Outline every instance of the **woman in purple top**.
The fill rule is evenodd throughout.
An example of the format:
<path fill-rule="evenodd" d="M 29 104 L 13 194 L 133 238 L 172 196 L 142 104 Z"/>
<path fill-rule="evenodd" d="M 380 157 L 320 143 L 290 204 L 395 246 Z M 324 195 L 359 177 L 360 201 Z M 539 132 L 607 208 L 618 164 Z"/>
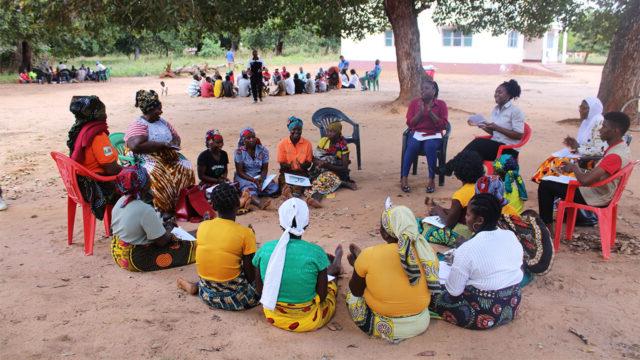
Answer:
<path fill-rule="evenodd" d="M 262 188 L 268 172 L 269 154 L 267 148 L 263 146 L 252 128 L 245 128 L 241 132 L 237 150 L 235 151 L 234 159 L 236 171 L 234 180 L 238 183 L 240 190 L 243 194 L 241 200 L 241 207 L 246 207 L 246 201 L 250 200 L 252 204 L 262 209 L 266 208 L 271 204 L 270 200 L 261 201 L 258 196 L 271 196 L 277 194 L 278 190 L 278 184 L 272 181 L 263 190 Z"/>
<path fill-rule="evenodd" d="M 426 154 L 428 166 L 428 179 L 426 189 L 427 194 L 435 192 L 435 184 L 434 180 L 436 171 L 437 151 L 441 149 L 443 141 L 442 138 L 448 122 L 448 110 L 445 102 L 437 98 L 439 90 L 437 83 L 430 79 L 423 78 L 421 85 L 421 97 L 411 101 L 407 110 L 406 121 L 407 125 L 410 130 L 403 158 L 401 172 L 401 187 L 403 192 L 410 192 L 411 188 L 408 184 L 408 178 L 409 170 L 413 161 L 421 150 Z"/>

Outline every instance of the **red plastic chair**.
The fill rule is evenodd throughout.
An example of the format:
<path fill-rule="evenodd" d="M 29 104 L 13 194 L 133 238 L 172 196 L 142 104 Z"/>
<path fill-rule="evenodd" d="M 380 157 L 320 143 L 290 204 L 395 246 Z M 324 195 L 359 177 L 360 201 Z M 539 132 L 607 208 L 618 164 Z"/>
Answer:
<path fill-rule="evenodd" d="M 554 247 L 557 252 L 559 248 L 565 210 L 567 211 L 566 229 L 565 240 L 570 241 L 574 232 L 577 210 L 580 209 L 588 210 L 597 214 L 600 232 L 602 251 L 603 256 L 606 261 L 610 258 L 611 248 L 615 244 L 616 234 L 617 210 L 619 201 L 630 177 L 634 166 L 638 164 L 640 161 L 636 160 L 631 162 L 610 177 L 606 179 L 591 185 L 590 187 L 598 187 L 609 183 L 619 178 L 620 181 L 612 199 L 608 206 L 603 208 L 575 203 L 573 201 L 576 189 L 581 185 L 576 181 L 570 181 L 565 200 L 560 201 L 558 205 L 554 243 Z"/>
<path fill-rule="evenodd" d="M 518 143 L 509 145 L 500 145 L 497 152 L 496 156 L 496 160 L 500 158 L 504 150 L 511 149 L 520 148 L 527 144 L 530 139 L 532 134 L 532 130 L 530 126 L 526 123 L 525 123 L 523 136 Z M 493 161 L 484 161 L 484 164 L 487 170 L 485 174 L 489 175 L 493 174 Z M 487 135 L 485 136 L 478 136 L 475 138 L 480 138 L 489 139 L 493 136 Z"/>
<path fill-rule="evenodd" d="M 83 213 L 84 241 L 85 255 L 92 255 L 96 225 L 96 219 L 91 210 L 90 204 L 85 201 L 80 191 L 77 180 L 78 175 L 90 178 L 99 182 L 106 182 L 115 181 L 116 176 L 100 176 L 90 171 L 67 156 L 59 152 L 53 151 L 50 155 L 56 163 L 68 195 L 68 244 L 72 245 L 76 209 L 77 205 L 81 205 Z M 112 206 L 107 206 L 103 220 L 106 235 L 111 237 L 111 214 Z"/>

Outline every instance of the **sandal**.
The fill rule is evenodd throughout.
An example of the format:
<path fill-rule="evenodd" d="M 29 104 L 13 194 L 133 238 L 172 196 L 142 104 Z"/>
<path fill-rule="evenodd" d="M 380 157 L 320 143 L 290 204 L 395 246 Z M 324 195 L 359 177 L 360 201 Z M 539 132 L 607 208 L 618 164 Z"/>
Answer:
<path fill-rule="evenodd" d="M 401 187 L 402 191 L 406 193 L 410 193 L 411 191 L 411 187 L 407 185 Z"/>
<path fill-rule="evenodd" d="M 433 193 L 435 192 L 435 188 L 431 186 L 427 186 L 426 189 L 426 193 Z"/>

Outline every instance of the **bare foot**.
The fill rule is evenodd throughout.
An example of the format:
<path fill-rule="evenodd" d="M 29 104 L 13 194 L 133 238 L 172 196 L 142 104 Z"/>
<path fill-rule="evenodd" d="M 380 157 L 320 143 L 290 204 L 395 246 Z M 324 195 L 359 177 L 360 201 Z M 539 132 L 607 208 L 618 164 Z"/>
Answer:
<path fill-rule="evenodd" d="M 348 262 L 353 266 L 357 257 L 358 257 L 361 251 L 361 249 L 356 245 L 352 243 L 349 245 L 349 249 L 350 253 L 347 256 Z"/>
<path fill-rule="evenodd" d="M 197 284 L 188 281 L 180 277 L 178 277 L 176 281 L 177 285 L 178 288 L 183 290 L 189 294 L 192 295 L 196 295 L 198 291 L 198 287 Z"/>
<path fill-rule="evenodd" d="M 240 207 L 241 209 L 245 209 L 249 207 L 248 206 L 251 200 L 251 196 L 249 191 L 247 190 L 246 190 L 242 192 L 242 194 L 240 198 Z"/>
<path fill-rule="evenodd" d="M 285 185 L 283 188 L 282 193 L 282 195 L 285 200 L 290 199 L 293 195 L 292 190 L 290 186 Z"/>
<path fill-rule="evenodd" d="M 336 248 L 334 257 L 331 264 L 327 269 L 327 273 L 330 275 L 338 277 L 340 274 L 342 270 L 341 266 L 341 262 L 343 255 L 343 249 L 341 244 L 336 247 Z"/>
<path fill-rule="evenodd" d="M 341 185 L 349 189 L 353 190 L 357 190 L 358 188 L 355 182 L 351 181 L 343 181 Z"/>
<path fill-rule="evenodd" d="M 309 197 L 311 198 L 308 198 L 306 202 L 307 202 L 308 205 L 313 208 L 322 208 L 322 207 L 321 203 L 317 200 L 313 198 Z"/>
<path fill-rule="evenodd" d="M 271 199 L 264 199 L 262 200 L 261 200 L 259 205 L 258 206 L 260 210 L 264 210 L 268 208 L 271 204 Z"/>

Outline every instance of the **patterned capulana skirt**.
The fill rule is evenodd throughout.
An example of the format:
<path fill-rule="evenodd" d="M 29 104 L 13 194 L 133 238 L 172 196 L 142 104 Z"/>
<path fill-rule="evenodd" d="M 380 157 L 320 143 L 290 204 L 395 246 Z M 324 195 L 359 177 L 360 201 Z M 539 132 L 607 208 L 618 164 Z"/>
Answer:
<path fill-rule="evenodd" d="M 114 235 L 112 239 L 111 248 L 112 257 L 118 266 L 126 270 L 135 272 L 148 271 L 154 271 L 187 265 L 195 262 L 196 241 L 173 241 L 166 245 L 161 247 L 154 244 L 142 245 L 133 245 L 120 240 L 118 236 Z"/>
<path fill-rule="evenodd" d="M 432 311 L 440 315 L 442 319 L 461 327 L 469 329 L 478 330 L 490 329 L 507 323 L 514 319 L 517 313 L 521 300 L 521 289 L 519 284 L 493 291 L 486 291 L 480 290 L 472 286 L 467 286 L 462 294 L 458 296 L 451 296 L 443 285 L 441 291 L 435 291 L 432 295 L 431 303 L 429 307 Z"/>
<path fill-rule="evenodd" d="M 259 296 L 252 284 L 249 283 L 244 276 L 241 275 L 227 282 L 217 282 L 204 279 L 201 278 L 198 284 L 199 291 L 198 292 L 200 297 L 206 304 L 212 308 L 235 311 L 248 309 L 254 307 L 259 304 Z"/>

